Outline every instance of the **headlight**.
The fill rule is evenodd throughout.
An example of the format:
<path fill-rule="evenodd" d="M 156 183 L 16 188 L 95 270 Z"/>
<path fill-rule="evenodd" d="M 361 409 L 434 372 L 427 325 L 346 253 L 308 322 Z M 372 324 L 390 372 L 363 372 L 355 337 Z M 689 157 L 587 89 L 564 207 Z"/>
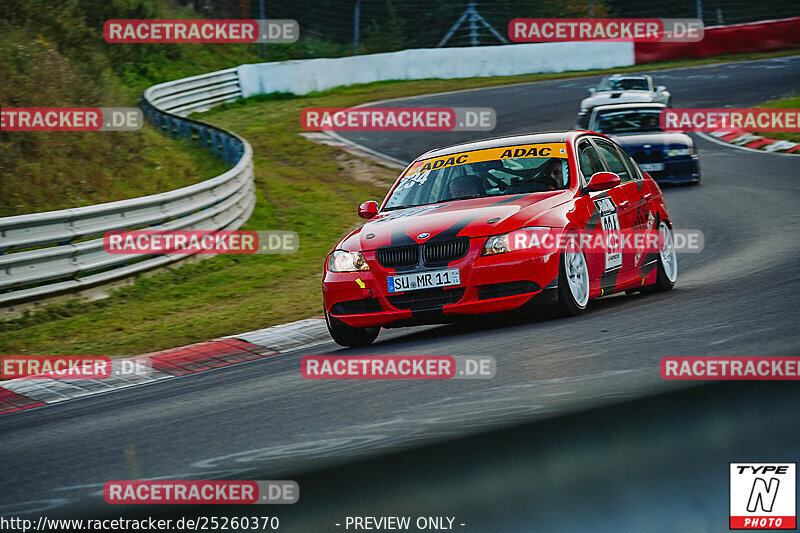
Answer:
<path fill-rule="evenodd" d="M 331 272 L 347 272 L 368 271 L 369 267 L 363 256 L 360 252 L 349 252 L 341 250 L 335 250 L 329 257 L 328 267 Z"/>
<path fill-rule="evenodd" d="M 552 233 L 554 228 L 547 227 L 529 226 L 500 235 L 490 236 L 487 240 L 482 252 L 483 256 L 499 254 L 517 250 L 528 249 L 535 249 L 541 251 L 554 244 L 556 235 Z"/>
<path fill-rule="evenodd" d="M 500 235 L 490 236 L 487 241 L 482 252 L 482 255 L 491 255 L 509 252 L 510 251 L 508 243 L 509 237 L 509 233 Z"/>
<path fill-rule="evenodd" d="M 690 155 L 694 152 L 692 148 L 675 148 L 667 150 L 667 156 L 671 158 L 675 157 L 686 156 Z"/>

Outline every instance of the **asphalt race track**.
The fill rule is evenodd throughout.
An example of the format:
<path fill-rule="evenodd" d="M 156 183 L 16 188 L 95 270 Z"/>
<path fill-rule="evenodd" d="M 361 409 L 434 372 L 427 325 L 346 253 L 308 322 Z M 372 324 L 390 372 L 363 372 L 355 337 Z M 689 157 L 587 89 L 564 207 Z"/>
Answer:
<path fill-rule="evenodd" d="M 749 152 L 696 138 L 701 160 L 702 185 L 665 190 L 675 227 L 703 230 L 706 250 L 698 254 L 679 256 L 679 280 L 673 292 L 657 295 L 614 296 L 595 301 L 586 315 L 572 319 L 486 322 L 383 331 L 373 347 L 345 350 L 330 341 L 313 348 L 148 385 L 0 416 L 0 449 L 5 450 L 0 469 L 0 515 L 83 513 L 92 517 L 110 512 L 100 496 L 104 482 L 115 479 L 174 478 L 291 479 L 303 472 L 396 450 L 604 405 L 676 388 L 658 377 L 658 360 L 667 355 L 797 355 L 800 346 L 799 303 L 800 277 L 800 157 Z M 598 78 L 582 78 L 467 91 L 392 102 L 393 106 L 429 105 L 491 107 L 497 110 L 497 135 L 572 129 L 580 100 Z M 676 107 L 743 107 L 780 97 L 800 87 L 800 57 L 655 72 L 654 80 L 672 91 Z M 494 355 L 498 371 L 494 380 L 418 381 L 306 381 L 299 375 L 300 357 L 313 354 L 381 354 Z M 431 148 L 482 137 L 486 133 L 419 133 L 347 134 L 347 138 L 406 161 Z"/>

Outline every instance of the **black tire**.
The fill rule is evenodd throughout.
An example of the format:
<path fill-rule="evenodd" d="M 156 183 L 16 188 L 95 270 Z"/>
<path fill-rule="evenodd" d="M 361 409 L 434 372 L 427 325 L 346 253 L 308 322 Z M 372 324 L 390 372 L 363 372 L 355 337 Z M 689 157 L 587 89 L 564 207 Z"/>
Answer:
<path fill-rule="evenodd" d="M 588 300 L 582 305 L 578 303 L 572 293 L 568 284 L 566 268 L 566 252 L 562 252 L 560 258 L 559 265 L 558 288 L 558 300 L 554 310 L 558 316 L 565 317 L 572 316 L 576 316 L 584 313 L 588 305 Z M 587 272 L 587 281 L 586 290 L 589 291 L 588 278 L 588 270 Z M 585 256 L 581 250 L 580 252 L 583 257 L 584 264 L 586 264 Z"/>
<path fill-rule="evenodd" d="M 670 282 L 666 275 L 659 255 L 657 267 L 657 279 L 655 284 L 641 288 L 641 292 L 646 293 L 666 292 L 671 290 L 674 286 L 674 282 Z"/>
<path fill-rule="evenodd" d="M 657 275 L 656 282 L 652 285 L 641 288 L 641 291 L 645 293 L 666 292 L 672 290 L 677 279 L 677 271 L 676 269 L 675 280 L 671 281 L 667 275 L 663 262 L 661 253 L 659 253 L 657 260 Z"/>
<path fill-rule="evenodd" d="M 325 312 L 326 323 L 330 334 L 333 340 L 338 344 L 345 347 L 354 347 L 370 345 L 378 336 L 380 329 L 379 327 L 361 328 L 351 326 L 334 317 Z"/>

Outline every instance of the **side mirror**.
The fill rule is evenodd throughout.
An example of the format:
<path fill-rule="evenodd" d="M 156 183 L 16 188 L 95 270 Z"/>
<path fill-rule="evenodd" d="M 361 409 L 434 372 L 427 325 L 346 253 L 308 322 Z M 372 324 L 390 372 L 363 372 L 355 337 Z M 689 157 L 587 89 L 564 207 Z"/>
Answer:
<path fill-rule="evenodd" d="M 656 88 L 656 92 L 664 92 L 666 91 L 666 87 L 664 86 L 659 86 Z"/>
<path fill-rule="evenodd" d="M 592 175 L 588 184 L 588 189 L 595 191 L 601 191 L 610 189 L 620 184 L 621 180 L 620 176 L 612 172 L 607 172 L 598 172 Z"/>
<path fill-rule="evenodd" d="M 590 96 L 594 96 L 596 92 L 596 88 L 590 88 L 589 87 L 588 92 Z"/>
<path fill-rule="evenodd" d="M 377 201 L 367 201 L 359 205 L 358 211 L 358 215 L 360 218 L 369 219 L 373 218 L 378 212 L 379 207 Z"/>

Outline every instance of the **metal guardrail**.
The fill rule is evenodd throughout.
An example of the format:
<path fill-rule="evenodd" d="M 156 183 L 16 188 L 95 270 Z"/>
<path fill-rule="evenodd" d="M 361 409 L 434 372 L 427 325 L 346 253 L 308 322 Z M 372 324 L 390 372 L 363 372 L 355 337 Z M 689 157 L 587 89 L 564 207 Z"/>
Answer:
<path fill-rule="evenodd" d="M 243 225 L 253 211 L 255 200 L 252 148 L 246 140 L 222 129 L 184 117 L 188 113 L 206 110 L 223 102 L 235 100 L 241 96 L 237 69 L 229 69 L 157 85 L 145 90 L 141 103 L 144 113 L 155 126 L 171 136 L 195 141 L 233 166 L 229 171 L 206 181 L 168 192 L 126 200 L 76 208 L 0 218 L 0 306 L 5 307 L 46 297 L 80 290 L 125 278 L 134 274 L 166 265 L 188 256 L 180 254 L 154 255 L 117 255 L 104 252 L 102 235 L 109 231 L 154 228 L 169 230 L 233 230 Z"/>

